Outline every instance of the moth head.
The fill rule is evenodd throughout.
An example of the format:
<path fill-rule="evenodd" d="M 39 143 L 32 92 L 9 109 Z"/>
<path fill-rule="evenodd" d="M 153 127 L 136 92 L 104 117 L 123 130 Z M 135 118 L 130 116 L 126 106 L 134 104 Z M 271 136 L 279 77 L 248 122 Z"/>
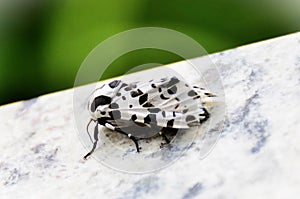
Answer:
<path fill-rule="evenodd" d="M 108 116 L 107 109 L 108 111 L 109 107 L 120 88 L 121 86 L 121 81 L 119 80 L 114 80 L 108 84 L 104 84 L 98 88 L 91 94 L 88 105 L 88 109 L 93 119 L 95 119 Z"/>

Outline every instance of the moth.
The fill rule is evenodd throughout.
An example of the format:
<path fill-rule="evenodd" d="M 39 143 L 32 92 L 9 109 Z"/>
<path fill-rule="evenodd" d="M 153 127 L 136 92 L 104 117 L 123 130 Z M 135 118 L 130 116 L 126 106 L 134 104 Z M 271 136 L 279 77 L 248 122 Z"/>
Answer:
<path fill-rule="evenodd" d="M 93 148 L 83 157 L 86 159 L 91 156 L 97 147 L 98 137 L 98 125 L 101 125 L 111 130 L 125 135 L 134 142 L 137 152 L 141 152 L 138 142 L 138 138 L 146 138 L 160 134 L 167 144 L 171 142 L 164 132 L 170 129 L 187 129 L 195 126 L 199 126 L 211 116 L 205 107 L 205 98 L 215 97 L 216 96 L 207 90 L 196 85 L 191 87 L 184 81 L 175 76 L 156 79 L 152 79 L 148 81 L 136 82 L 124 82 L 121 80 L 115 80 L 96 89 L 92 94 L 88 103 L 88 108 L 91 118 L 89 124 L 92 121 L 96 122 L 94 134 Z"/>

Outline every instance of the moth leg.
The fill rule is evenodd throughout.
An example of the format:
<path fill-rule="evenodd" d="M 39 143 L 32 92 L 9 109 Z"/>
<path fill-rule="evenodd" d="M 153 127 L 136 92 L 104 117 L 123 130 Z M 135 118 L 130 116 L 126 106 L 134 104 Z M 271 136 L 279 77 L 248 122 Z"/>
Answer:
<path fill-rule="evenodd" d="M 105 120 L 101 119 L 98 119 L 98 123 L 97 121 L 95 128 L 94 129 L 94 137 L 95 143 L 94 141 L 93 146 L 90 152 L 86 154 L 83 158 L 85 160 L 87 160 L 92 154 L 95 150 L 97 146 L 98 140 L 99 142 L 98 137 L 99 132 L 98 128 L 98 124 L 102 125 L 110 129 L 112 128 L 115 128 Z M 113 130 L 115 129 L 111 129 Z"/>
<path fill-rule="evenodd" d="M 89 152 L 82 158 L 85 160 L 87 160 L 95 150 L 98 142 L 98 133 L 99 135 L 98 127 L 98 123 L 96 123 L 96 125 L 94 129 L 94 135 L 95 143 L 94 141 L 93 146 L 90 152 Z"/>
<path fill-rule="evenodd" d="M 140 148 L 138 142 L 136 138 L 130 134 L 128 134 L 128 137 L 135 143 L 136 149 L 138 153 L 140 152 Z"/>
<path fill-rule="evenodd" d="M 98 119 L 99 124 L 100 124 L 111 130 L 115 131 L 128 136 L 135 144 L 137 152 L 139 153 L 140 152 L 140 148 L 138 142 L 136 138 L 130 134 L 127 133 L 123 131 L 119 128 L 114 126 L 105 120 L 103 119 Z"/>
<path fill-rule="evenodd" d="M 170 142 L 170 141 L 167 137 L 163 131 L 164 130 L 166 129 L 164 127 L 159 133 L 166 142 L 168 145 Z"/>
<path fill-rule="evenodd" d="M 140 148 L 138 142 L 136 138 L 130 134 L 127 133 L 123 131 L 119 128 L 115 128 L 115 132 L 116 131 L 120 133 L 128 136 L 134 143 L 136 147 L 137 152 L 139 153 L 140 152 Z"/>

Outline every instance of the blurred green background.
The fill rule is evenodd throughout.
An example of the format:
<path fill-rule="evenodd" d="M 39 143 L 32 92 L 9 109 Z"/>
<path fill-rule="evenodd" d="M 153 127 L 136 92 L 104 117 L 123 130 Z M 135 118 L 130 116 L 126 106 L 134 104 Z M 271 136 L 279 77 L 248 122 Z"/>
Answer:
<path fill-rule="evenodd" d="M 31 98 L 47 93 L 72 87 L 77 70 L 84 59 L 97 44 L 109 37 L 122 31 L 137 27 L 154 26 L 169 28 L 179 31 L 195 39 L 210 53 L 228 49 L 245 44 L 294 32 L 300 30 L 299 15 L 300 0 L 287 0 L 283 1 L 271 0 L 216 0 L 212 1 L 194 0 L 172 0 L 167 1 L 143 0 L 109 1 L 91 0 L 87 1 L 69 0 L 0 0 L 0 104 Z M 144 50 L 130 53 L 114 62 L 109 70 L 105 72 L 103 79 L 122 74 L 134 66 L 150 62 L 166 64 L 182 59 L 170 53 L 152 50 Z"/>

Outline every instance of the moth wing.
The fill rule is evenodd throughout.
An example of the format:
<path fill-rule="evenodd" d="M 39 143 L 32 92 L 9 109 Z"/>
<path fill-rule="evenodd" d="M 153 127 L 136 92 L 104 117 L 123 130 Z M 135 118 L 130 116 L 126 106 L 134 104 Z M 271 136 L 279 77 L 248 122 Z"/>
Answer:
<path fill-rule="evenodd" d="M 161 127 L 184 128 L 188 128 L 195 125 L 199 125 L 200 121 L 200 114 L 203 114 L 203 108 L 200 96 L 187 84 L 182 80 L 175 77 L 170 78 L 163 78 L 158 80 L 154 80 L 150 82 L 139 82 L 131 84 L 125 84 L 128 86 L 122 87 L 118 92 L 122 94 L 113 98 L 113 103 L 117 104 L 117 110 L 120 114 L 120 125 L 124 127 L 129 126 L 133 123 L 125 121 L 131 121 L 147 125 L 156 125 Z"/>

